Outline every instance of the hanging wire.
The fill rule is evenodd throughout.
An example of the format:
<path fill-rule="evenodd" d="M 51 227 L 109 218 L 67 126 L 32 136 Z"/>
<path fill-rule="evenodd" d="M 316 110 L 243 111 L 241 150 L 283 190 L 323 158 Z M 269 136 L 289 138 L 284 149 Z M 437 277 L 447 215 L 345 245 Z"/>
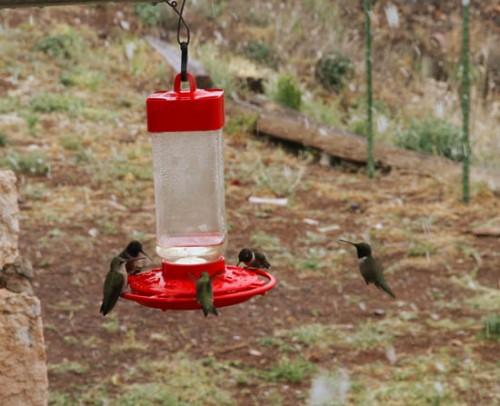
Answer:
<path fill-rule="evenodd" d="M 180 46 L 181 50 L 181 79 L 183 82 L 187 81 L 187 74 L 188 52 L 188 47 L 190 40 L 190 32 L 189 28 L 182 15 L 184 10 L 185 2 L 187 0 L 183 0 L 179 11 L 178 8 L 178 1 L 164 0 L 166 4 L 172 8 L 179 17 L 177 31 L 177 41 Z M 186 40 L 184 41 L 181 40 L 181 26 L 183 26 L 186 32 Z"/>

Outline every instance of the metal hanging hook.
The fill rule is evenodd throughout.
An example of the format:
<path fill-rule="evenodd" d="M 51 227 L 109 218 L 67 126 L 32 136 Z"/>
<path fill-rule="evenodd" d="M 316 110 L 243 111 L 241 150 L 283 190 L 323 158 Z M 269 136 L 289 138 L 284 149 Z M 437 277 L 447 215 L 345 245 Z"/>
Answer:
<path fill-rule="evenodd" d="M 190 32 L 189 28 L 182 15 L 184 10 L 185 2 L 187 0 L 183 0 L 179 11 L 177 8 L 178 4 L 178 1 L 164 0 L 166 4 L 170 6 L 176 13 L 179 17 L 177 31 L 177 40 L 180 46 L 181 50 L 181 80 L 186 83 L 187 79 L 187 74 L 188 52 L 188 47 L 190 40 Z M 186 33 L 186 40 L 181 42 L 181 25 L 185 27 Z"/>

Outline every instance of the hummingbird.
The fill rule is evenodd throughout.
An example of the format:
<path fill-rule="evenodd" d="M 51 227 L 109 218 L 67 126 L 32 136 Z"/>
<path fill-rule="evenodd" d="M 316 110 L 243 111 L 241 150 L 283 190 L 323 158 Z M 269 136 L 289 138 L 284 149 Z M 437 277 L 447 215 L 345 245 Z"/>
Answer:
<path fill-rule="evenodd" d="M 359 265 L 359 269 L 367 285 L 371 283 L 375 285 L 378 289 L 382 290 L 392 297 L 396 297 L 384 279 L 382 266 L 379 260 L 372 256 L 372 250 L 369 244 L 365 242 L 355 243 L 341 239 L 339 241 L 350 244 L 356 247 Z"/>
<path fill-rule="evenodd" d="M 266 258 L 264 254 L 257 250 L 244 248 L 240 251 L 238 257 L 239 261 L 236 266 L 238 266 L 242 261 L 246 267 L 253 269 L 269 269 L 270 265 Z"/>
<path fill-rule="evenodd" d="M 201 305 L 204 316 L 207 317 L 208 313 L 218 316 L 218 312 L 213 303 L 213 295 L 212 280 L 219 276 L 221 272 L 217 272 L 211 277 L 208 272 L 202 272 L 199 279 L 196 280 L 196 298 L 197 302 Z"/>
<path fill-rule="evenodd" d="M 125 291 L 128 285 L 126 266 L 127 262 L 138 260 L 135 258 L 127 260 L 119 256 L 113 258 L 110 264 L 110 268 L 106 276 L 103 288 L 103 301 L 99 312 L 104 316 L 112 310 L 116 303 L 121 293 Z"/>
<path fill-rule="evenodd" d="M 151 260 L 151 258 L 143 251 L 143 247 L 142 243 L 136 240 L 132 240 L 134 241 L 129 242 L 127 246 L 118 256 L 128 261 L 125 266 L 126 266 L 127 274 L 131 275 L 139 273 L 143 269 L 139 264 L 141 259 L 145 257 L 139 258 L 139 254 L 142 254 Z"/>

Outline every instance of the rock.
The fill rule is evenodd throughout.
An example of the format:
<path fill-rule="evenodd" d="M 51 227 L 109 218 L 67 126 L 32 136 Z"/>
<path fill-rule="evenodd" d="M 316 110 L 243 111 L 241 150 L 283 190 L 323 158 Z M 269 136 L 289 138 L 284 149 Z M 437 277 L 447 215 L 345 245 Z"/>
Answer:
<path fill-rule="evenodd" d="M 19 294 L 0 288 L 0 303 L 2 303 L 2 310 L 0 314 L 0 346 L 1 350 L 0 363 L 0 404 L 12 406 L 39 405 L 46 405 L 48 401 L 48 382 L 40 303 L 37 297 L 23 293 Z"/>
<path fill-rule="evenodd" d="M 13 263 L 19 254 L 18 249 L 19 224 L 18 219 L 18 211 L 19 211 L 17 198 L 18 198 L 15 175 L 12 171 L 0 170 L 0 258 L 0 270 L 6 264 Z"/>
<path fill-rule="evenodd" d="M 31 283 L 33 276 L 33 269 L 29 260 L 19 255 L 18 246 L 19 231 L 18 214 L 18 197 L 16 185 L 16 177 L 12 171 L 0 171 L 0 302 L 1 306 L 0 317 L 0 405 L 18 406 L 33 405 L 46 405 L 48 401 L 48 381 L 40 302 L 33 294 Z"/>
<path fill-rule="evenodd" d="M 22 256 L 18 256 L 13 263 L 4 265 L 0 270 L 0 288 L 5 288 L 12 292 L 19 293 L 25 293 L 29 295 L 33 295 L 33 291 L 31 283 L 33 276 L 33 268 L 30 260 Z"/>

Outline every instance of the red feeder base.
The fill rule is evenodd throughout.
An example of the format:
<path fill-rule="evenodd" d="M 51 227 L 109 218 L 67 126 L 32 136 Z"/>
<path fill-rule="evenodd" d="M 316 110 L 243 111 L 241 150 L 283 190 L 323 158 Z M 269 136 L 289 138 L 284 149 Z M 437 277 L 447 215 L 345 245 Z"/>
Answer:
<path fill-rule="evenodd" d="M 127 277 L 131 293 L 123 293 L 122 298 L 135 301 L 142 305 L 163 310 L 197 310 L 202 309 L 196 300 L 195 278 L 199 278 L 201 272 L 207 272 L 211 275 L 221 271 L 223 272 L 212 281 L 215 307 L 224 307 L 240 303 L 248 300 L 252 297 L 259 294 L 263 295 L 275 286 L 277 281 L 273 276 L 262 270 L 257 270 L 225 265 L 224 257 L 213 263 L 190 265 L 182 265 L 163 262 L 162 267 Z"/>

